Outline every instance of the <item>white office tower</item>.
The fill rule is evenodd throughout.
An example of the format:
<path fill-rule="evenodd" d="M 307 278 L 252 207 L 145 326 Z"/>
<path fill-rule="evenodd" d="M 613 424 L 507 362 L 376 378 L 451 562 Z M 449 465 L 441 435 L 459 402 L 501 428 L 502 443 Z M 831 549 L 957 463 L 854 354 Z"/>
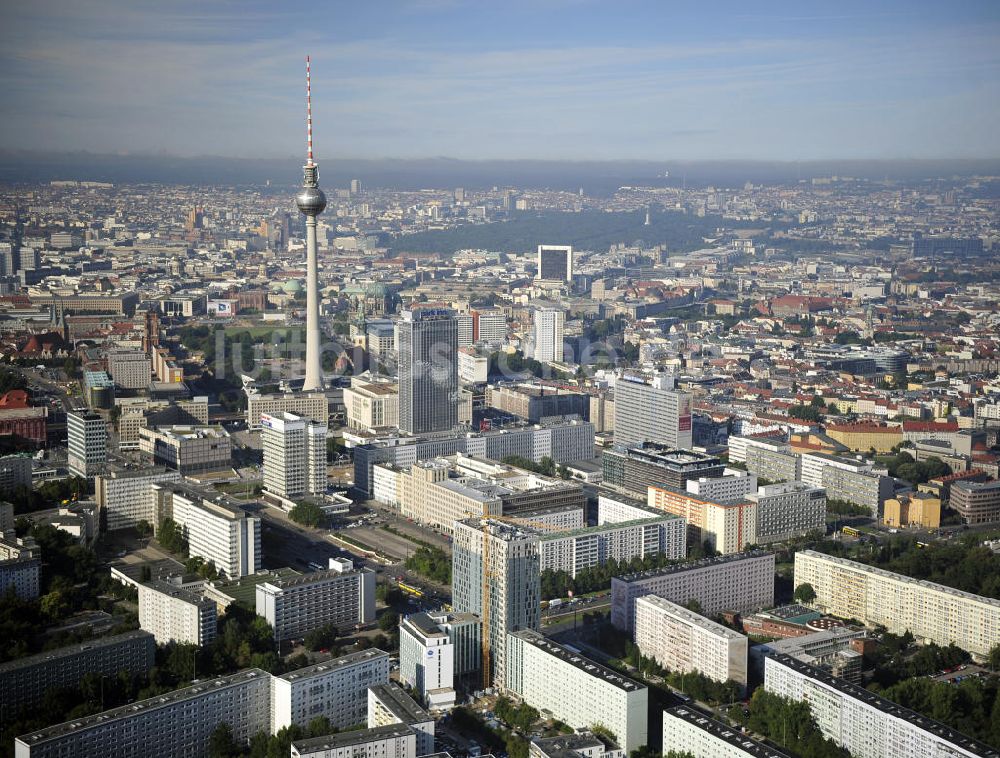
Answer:
<path fill-rule="evenodd" d="M 261 437 L 264 461 L 264 486 L 267 491 L 280 497 L 289 498 L 323 494 L 327 487 L 326 439 L 328 430 L 326 425 L 290 413 L 272 414 L 261 414 Z"/>
<path fill-rule="evenodd" d="M 564 333 L 564 313 L 557 309 L 543 309 L 534 311 L 533 326 L 534 359 L 540 362 L 562 362 L 564 355 L 563 345 Z"/>
<path fill-rule="evenodd" d="M 138 611 L 140 628 L 153 634 L 158 644 L 166 644 L 172 641 L 185 644 L 204 645 L 215 638 L 217 630 L 217 605 L 212 601 L 204 598 L 194 591 L 160 580 L 155 580 L 146 584 L 138 584 Z"/>
<path fill-rule="evenodd" d="M 571 282 L 573 275 L 573 246 L 539 245 L 537 249 L 538 262 L 536 279 L 548 281 L 560 281 Z"/>
<path fill-rule="evenodd" d="M 746 687 L 747 683 L 748 640 L 746 636 L 713 621 L 682 606 L 655 595 L 648 595 L 637 599 L 635 607 L 635 622 L 634 635 L 636 644 L 643 655 L 652 658 L 665 668 L 673 672 L 686 673 L 697 671 L 718 682 L 734 681 Z"/>
<path fill-rule="evenodd" d="M 327 203 L 325 195 L 318 186 L 318 168 L 313 159 L 310 62 L 307 56 L 307 135 L 308 143 L 307 162 L 304 168 L 303 186 L 296 198 L 296 205 L 306 218 L 307 275 L 306 336 L 306 357 L 304 393 L 323 389 L 321 361 L 321 335 L 319 319 L 319 284 L 317 250 L 317 216 L 325 210 Z"/>
<path fill-rule="evenodd" d="M 482 622 L 483 681 L 502 687 L 505 674 L 504 662 L 507 633 L 519 630 L 538 630 L 540 626 L 540 566 L 538 533 L 491 519 L 467 519 L 455 522 L 453 541 L 453 581 L 452 590 L 454 611 L 477 614 Z"/>
<path fill-rule="evenodd" d="M 450 430 L 458 424 L 458 381 L 457 370 L 458 326 L 453 311 L 446 309 L 419 309 L 403 312 L 397 327 L 397 347 L 399 370 L 399 428 L 401 432 L 417 435 Z"/>
<path fill-rule="evenodd" d="M 564 647 L 537 632 L 525 630 L 507 635 L 506 688 L 540 711 L 546 711 L 573 728 L 603 727 L 613 734 L 616 742 L 628 754 L 647 743 L 648 721 L 648 687 L 584 657 L 572 648 Z"/>
<path fill-rule="evenodd" d="M 658 374 L 648 384 L 643 378 L 627 375 L 619 377 L 615 383 L 614 442 L 616 446 L 630 446 L 651 442 L 673 448 L 688 449 L 692 447 L 692 399 L 690 394 L 675 389 L 675 378 L 668 374 Z"/>
<path fill-rule="evenodd" d="M 468 347 L 474 343 L 474 316 L 470 313 L 461 313 L 456 315 L 457 329 L 457 343 L 459 348 Z"/>
<path fill-rule="evenodd" d="M 409 686 L 422 700 L 427 707 L 433 710 L 450 709 L 456 702 L 455 681 L 463 675 L 479 668 L 480 627 L 478 618 L 474 614 L 438 612 L 410 614 L 400 621 L 400 680 Z"/>
<path fill-rule="evenodd" d="M 104 468 L 107 460 L 107 426 L 105 420 L 99 415 L 85 411 L 73 411 L 67 413 L 68 466 L 70 474 L 85 478 L 93 476 Z"/>

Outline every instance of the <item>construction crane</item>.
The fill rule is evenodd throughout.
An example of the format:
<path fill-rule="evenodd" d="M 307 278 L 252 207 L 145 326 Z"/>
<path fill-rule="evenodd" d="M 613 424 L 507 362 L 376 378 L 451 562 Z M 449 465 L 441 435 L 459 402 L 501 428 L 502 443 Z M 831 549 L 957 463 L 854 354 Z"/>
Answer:
<path fill-rule="evenodd" d="M 483 690 L 492 686 L 490 624 L 491 610 L 491 579 L 495 576 L 490 558 L 490 521 L 534 529 L 543 532 L 552 531 L 555 527 L 545 523 L 498 515 L 483 515 L 481 519 L 482 544 L 481 559 L 482 566 L 481 575 L 482 580 L 481 599 L 481 660 Z"/>

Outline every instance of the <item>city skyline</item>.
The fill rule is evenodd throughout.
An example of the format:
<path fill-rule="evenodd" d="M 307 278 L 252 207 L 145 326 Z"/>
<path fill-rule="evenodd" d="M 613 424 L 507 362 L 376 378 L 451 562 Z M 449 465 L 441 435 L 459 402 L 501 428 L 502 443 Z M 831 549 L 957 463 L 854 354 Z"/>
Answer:
<path fill-rule="evenodd" d="M 82 4 L 42 3 L 8 9 L 11 44 L 0 55 L 6 91 L 7 148 L 88 150 L 92 152 L 277 157 L 300 154 L 300 57 L 310 50 L 317 68 L 317 149 L 324 157 L 452 157 L 464 159 L 776 159 L 992 157 L 1000 153 L 1000 140 L 991 126 L 997 118 L 998 10 L 987 2 L 950 5 L 888 3 L 873 11 L 858 3 L 841 4 L 834 12 L 789 13 L 782 3 L 768 3 L 751 13 L 732 3 L 707 13 L 703 7 L 636 2 L 608 9 L 596 3 L 560 1 L 489 8 L 438 0 L 370 10 L 342 4 L 318 9 L 310 29 L 266 4 L 148 7 L 110 2 Z"/>

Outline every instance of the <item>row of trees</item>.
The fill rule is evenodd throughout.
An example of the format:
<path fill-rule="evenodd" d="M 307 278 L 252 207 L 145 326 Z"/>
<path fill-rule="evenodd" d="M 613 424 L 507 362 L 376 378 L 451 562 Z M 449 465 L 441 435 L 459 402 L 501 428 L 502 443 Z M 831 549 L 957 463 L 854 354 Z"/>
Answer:
<path fill-rule="evenodd" d="M 850 758 L 849 752 L 832 741 L 824 737 L 813 717 L 808 703 L 782 697 L 759 687 L 750 700 L 749 715 L 742 718 L 750 731 L 763 735 L 787 749 L 791 753 L 802 758 Z"/>
<path fill-rule="evenodd" d="M 161 520 L 157 534 L 157 540 L 163 548 L 171 552 L 187 558 L 189 548 L 189 544 L 180 525 L 170 517 L 166 517 Z"/>
<path fill-rule="evenodd" d="M 986 678 L 970 677 L 957 684 L 932 680 L 926 677 L 917 677 L 901 681 L 881 691 L 882 695 L 890 700 L 950 726 L 967 735 L 1000 749 L 1000 679 L 993 677 Z M 877 692 L 878 687 L 869 687 Z"/>
<path fill-rule="evenodd" d="M 610 589 L 612 578 L 630 573 L 663 567 L 678 562 L 660 554 L 642 557 L 636 557 L 625 563 L 612 558 L 605 563 L 578 571 L 575 578 L 565 571 L 547 569 L 541 572 L 541 586 L 542 598 L 548 600 L 567 596 L 570 590 L 578 595 Z"/>
<path fill-rule="evenodd" d="M 296 504 L 289 513 L 289 518 L 297 523 L 311 527 L 318 527 L 326 523 L 326 515 L 320 506 L 315 503 L 304 501 Z"/>
<path fill-rule="evenodd" d="M 421 546 L 405 560 L 405 565 L 408 570 L 418 573 L 440 584 L 450 585 L 452 577 L 452 565 L 450 557 L 441 549 L 433 546 Z"/>
<path fill-rule="evenodd" d="M 713 704 L 731 703 L 739 699 L 743 690 L 740 684 L 732 680 L 721 682 L 713 679 L 698 671 L 684 672 L 674 672 L 659 664 L 655 659 L 643 655 L 636 644 L 626 639 L 624 644 L 625 652 L 624 661 L 645 676 L 654 676 L 659 677 L 675 688 L 684 692 L 697 700 Z"/>
<path fill-rule="evenodd" d="M 98 558 L 92 549 L 81 545 L 68 533 L 48 525 L 36 525 L 30 528 L 30 534 L 38 544 L 43 560 L 41 576 L 40 598 L 31 600 L 20 599 L 10 590 L 0 597 L 0 662 L 29 655 L 43 649 L 44 640 L 38 633 L 40 629 L 63 620 L 74 613 L 85 610 L 118 611 L 115 598 L 120 596 L 120 587 L 102 567 Z M 121 615 L 118 631 L 124 631 L 135 626 L 134 616 Z M 61 643 L 67 644 L 75 638 Z"/>
<path fill-rule="evenodd" d="M 506 697 L 500 697 L 495 705 L 494 712 L 499 719 L 522 732 L 526 732 L 530 730 L 540 717 L 539 711 L 526 703 L 515 704 Z"/>
<path fill-rule="evenodd" d="M 93 492 L 90 482 L 83 478 L 74 476 L 63 479 L 43 482 L 36 487 L 22 485 L 5 490 L 0 491 L 0 501 L 14 503 L 15 513 L 22 514 L 56 507 L 65 501 L 73 501 L 85 498 Z"/>

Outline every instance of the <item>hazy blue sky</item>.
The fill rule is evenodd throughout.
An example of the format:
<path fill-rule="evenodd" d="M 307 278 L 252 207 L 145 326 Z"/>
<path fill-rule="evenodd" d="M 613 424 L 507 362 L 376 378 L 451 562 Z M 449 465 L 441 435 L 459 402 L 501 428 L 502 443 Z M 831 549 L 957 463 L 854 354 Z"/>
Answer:
<path fill-rule="evenodd" d="M 29 0 L 0 9 L 0 147 L 111 152 L 163 152 L 182 155 L 287 156 L 304 152 L 304 54 L 313 54 L 317 157 L 408 157 L 607 159 L 1000 157 L 1000 3 L 995 0 L 786 2 L 570 0 L 290 2 L 241 0 Z"/>

